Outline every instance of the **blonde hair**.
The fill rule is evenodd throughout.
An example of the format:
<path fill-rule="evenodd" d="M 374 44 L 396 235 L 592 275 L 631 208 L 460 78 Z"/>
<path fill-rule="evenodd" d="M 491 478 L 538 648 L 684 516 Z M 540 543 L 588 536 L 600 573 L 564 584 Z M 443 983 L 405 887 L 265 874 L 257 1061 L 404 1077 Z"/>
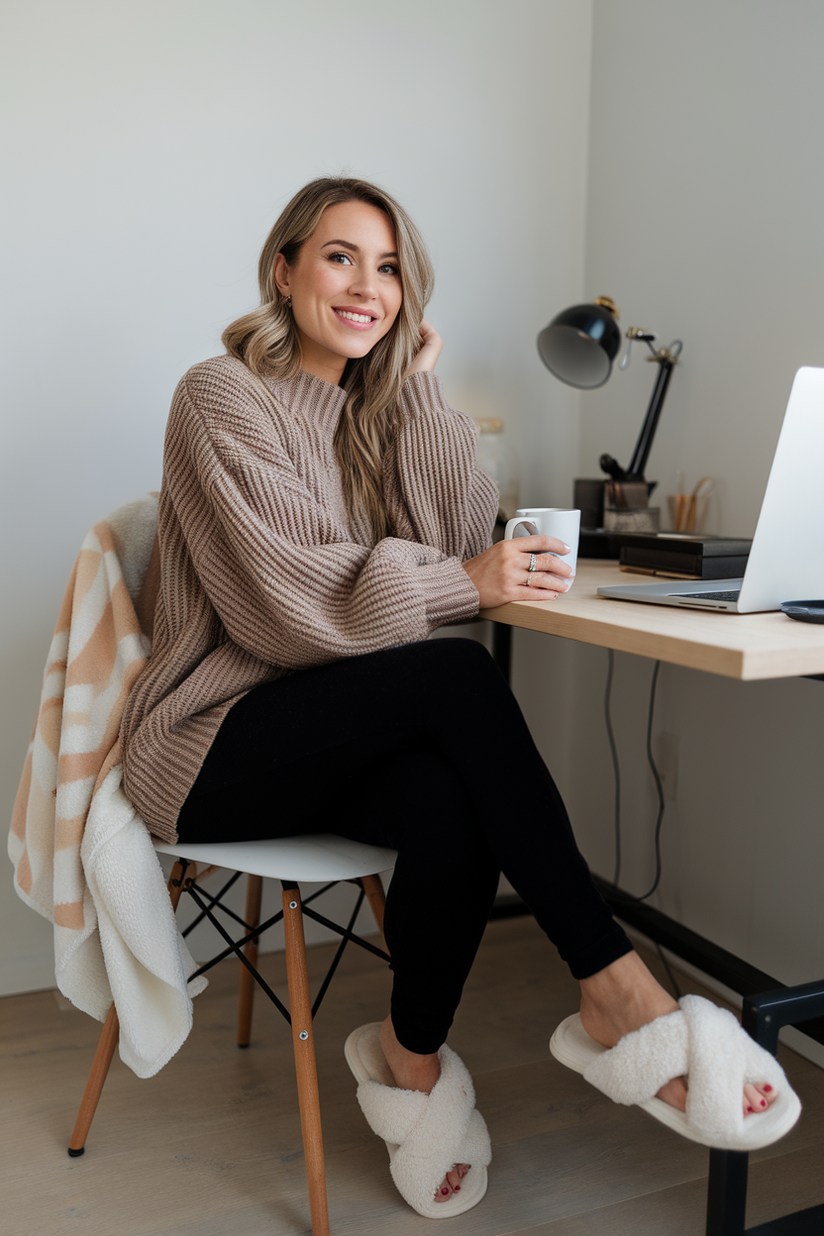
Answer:
<path fill-rule="evenodd" d="M 313 234 L 328 206 L 357 200 L 384 211 L 394 227 L 403 297 L 398 316 L 388 332 L 365 357 L 348 360 L 341 383 L 347 394 L 334 441 L 349 515 L 365 514 L 377 541 L 394 532 L 384 499 L 381 479 L 383 458 L 400 423 L 398 400 L 404 376 L 420 345 L 420 322 L 433 288 L 434 272 L 420 232 L 404 210 L 387 192 L 365 181 L 347 177 L 323 177 L 308 184 L 293 197 L 276 222 L 263 247 L 258 268 L 261 305 L 229 325 L 221 338 L 229 354 L 241 359 L 254 373 L 286 379 L 300 370 L 301 352 L 297 327 L 286 299 L 277 289 L 274 274 L 276 256 L 281 252 L 288 266 L 293 266 L 305 241 Z"/>

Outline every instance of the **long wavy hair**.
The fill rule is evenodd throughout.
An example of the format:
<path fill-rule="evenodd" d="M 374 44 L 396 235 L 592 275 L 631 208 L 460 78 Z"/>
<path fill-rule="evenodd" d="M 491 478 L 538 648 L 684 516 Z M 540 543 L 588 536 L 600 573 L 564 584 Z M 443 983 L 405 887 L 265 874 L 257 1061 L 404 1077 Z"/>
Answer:
<path fill-rule="evenodd" d="M 360 201 L 384 211 L 394 227 L 403 297 L 398 316 L 388 332 L 365 357 L 348 360 L 340 383 L 347 393 L 334 441 L 349 516 L 366 515 L 376 541 L 394 532 L 386 507 L 381 480 L 383 458 L 400 424 L 399 395 L 405 373 L 420 346 L 420 322 L 433 289 L 433 269 L 421 235 L 405 211 L 387 192 L 370 183 L 350 177 L 323 177 L 308 184 L 293 197 L 276 222 L 263 247 L 258 268 L 261 306 L 228 325 L 221 338 L 229 354 L 241 359 L 254 373 L 284 379 L 295 375 L 300 370 L 301 352 L 298 331 L 286 298 L 278 291 L 274 276 L 275 259 L 280 252 L 290 267 L 294 264 L 305 241 L 313 234 L 324 211 L 330 206 L 351 201 Z"/>

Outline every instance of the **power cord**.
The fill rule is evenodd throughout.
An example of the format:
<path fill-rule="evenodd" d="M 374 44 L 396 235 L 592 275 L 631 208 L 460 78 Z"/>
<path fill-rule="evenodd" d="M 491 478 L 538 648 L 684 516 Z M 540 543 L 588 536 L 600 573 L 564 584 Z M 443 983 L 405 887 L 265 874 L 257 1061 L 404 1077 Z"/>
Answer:
<path fill-rule="evenodd" d="M 604 701 L 605 722 L 613 766 L 615 790 L 614 799 L 614 838 L 615 860 L 612 883 L 616 894 L 619 898 L 628 902 L 639 903 L 648 899 L 658 888 L 662 873 L 662 864 L 660 840 L 665 809 L 665 801 L 661 777 L 652 752 L 652 738 L 656 692 L 661 662 L 657 660 L 654 666 L 650 689 L 646 743 L 647 760 L 654 780 L 658 797 L 658 813 L 654 834 L 655 876 L 650 889 L 642 895 L 636 896 L 624 893 L 618 888 L 621 866 L 621 790 L 620 767 L 611 716 L 611 698 L 615 658 L 613 649 L 608 649 L 608 668 Z M 680 988 L 659 944 L 655 942 L 658 954 L 676 998 L 681 996 Z"/>
<path fill-rule="evenodd" d="M 646 900 L 656 891 L 660 881 L 662 870 L 662 864 L 660 846 L 660 839 L 665 807 L 665 800 L 660 775 L 652 753 L 652 734 L 656 691 L 661 662 L 656 660 L 651 681 L 646 742 L 646 750 L 648 763 L 654 779 L 659 802 L 659 807 L 654 836 L 655 864 L 655 877 L 652 885 L 648 892 L 632 899 L 639 902 Z"/>
<path fill-rule="evenodd" d="M 613 765 L 614 779 L 614 844 L 615 860 L 612 884 L 617 889 L 619 881 L 621 865 L 621 826 L 620 822 L 621 794 L 620 766 L 611 718 L 611 695 L 614 672 L 615 655 L 613 649 L 608 649 L 608 668 L 604 704 L 605 723 Z"/>

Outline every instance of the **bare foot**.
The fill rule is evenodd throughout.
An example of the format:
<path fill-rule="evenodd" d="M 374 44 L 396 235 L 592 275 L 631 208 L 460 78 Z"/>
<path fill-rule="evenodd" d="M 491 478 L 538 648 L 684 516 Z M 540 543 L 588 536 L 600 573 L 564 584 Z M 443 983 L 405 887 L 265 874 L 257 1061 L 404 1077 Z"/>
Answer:
<path fill-rule="evenodd" d="M 581 981 L 581 1022 L 590 1037 L 607 1047 L 612 1047 L 626 1034 L 667 1013 L 678 1010 L 677 1002 L 657 983 L 636 952 L 631 952 L 592 977 Z M 743 1088 L 742 1105 L 744 1117 L 766 1111 L 778 1095 L 770 1085 L 748 1085 Z M 687 1092 L 687 1078 L 675 1078 L 663 1086 L 656 1096 L 679 1110 L 685 1112 Z"/>
<path fill-rule="evenodd" d="M 408 1051 L 397 1040 L 390 1017 L 386 1017 L 381 1028 L 381 1045 L 388 1065 L 398 1087 L 402 1089 L 419 1090 L 428 1095 L 440 1076 L 440 1063 L 437 1055 L 419 1055 Z M 470 1169 L 470 1164 L 455 1164 L 442 1181 L 434 1195 L 434 1201 L 444 1203 L 461 1190 L 461 1183 Z"/>

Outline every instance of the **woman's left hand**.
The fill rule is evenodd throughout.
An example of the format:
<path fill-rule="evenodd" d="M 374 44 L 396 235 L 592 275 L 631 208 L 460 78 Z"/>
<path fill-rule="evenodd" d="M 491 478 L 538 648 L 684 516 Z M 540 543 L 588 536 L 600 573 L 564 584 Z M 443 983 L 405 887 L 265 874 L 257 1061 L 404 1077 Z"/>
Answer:
<path fill-rule="evenodd" d="M 560 593 L 568 591 L 572 584 L 574 572 L 570 564 L 564 561 L 564 557 L 569 551 L 569 546 L 556 538 L 541 534 L 500 541 L 478 555 L 463 562 L 462 566 L 479 594 L 481 609 L 492 608 L 516 600 L 555 600 Z M 534 571 L 530 562 L 534 556 Z"/>
<path fill-rule="evenodd" d="M 433 372 L 443 346 L 443 341 L 434 328 L 427 320 L 423 320 L 420 325 L 421 346 L 413 360 L 407 372 L 406 377 L 418 372 Z"/>

